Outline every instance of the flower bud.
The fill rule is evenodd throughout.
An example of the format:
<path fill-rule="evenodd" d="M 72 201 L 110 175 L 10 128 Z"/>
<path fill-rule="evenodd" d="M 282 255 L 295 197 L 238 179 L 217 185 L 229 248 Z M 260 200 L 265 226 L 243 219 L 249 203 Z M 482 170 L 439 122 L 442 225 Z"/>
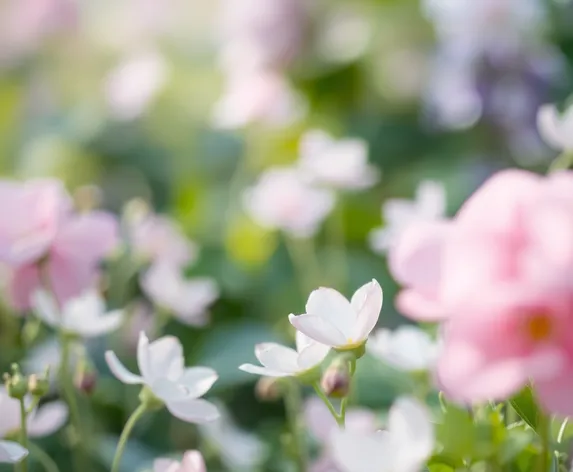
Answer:
<path fill-rule="evenodd" d="M 269 401 L 267 402 L 277 401 L 281 396 L 281 390 L 280 379 L 275 378 L 271 377 L 261 377 L 257 383 L 256 382 L 255 391 L 256 397 L 261 401 Z"/>
<path fill-rule="evenodd" d="M 36 397 L 40 398 L 44 396 L 49 392 L 50 388 L 50 383 L 48 379 L 48 375 L 47 372 L 45 376 L 39 376 L 35 374 L 30 375 L 28 382 L 28 389 L 31 394 Z"/>
<path fill-rule="evenodd" d="M 77 389 L 86 395 L 90 395 L 94 390 L 97 384 L 97 373 L 90 369 L 86 369 L 76 372 L 74 380 L 74 384 Z"/>
<path fill-rule="evenodd" d="M 347 362 L 342 362 L 335 360 L 324 373 L 321 380 L 321 387 L 327 396 L 338 398 L 343 398 L 347 396 L 350 388 L 351 378 Z"/>
<path fill-rule="evenodd" d="M 19 399 L 23 399 L 28 392 L 28 379 L 21 374 L 19 366 L 16 364 L 12 364 L 11 368 L 12 370 L 12 375 L 6 373 L 4 376 L 5 385 L 8 395 L 12 398 Z"/>

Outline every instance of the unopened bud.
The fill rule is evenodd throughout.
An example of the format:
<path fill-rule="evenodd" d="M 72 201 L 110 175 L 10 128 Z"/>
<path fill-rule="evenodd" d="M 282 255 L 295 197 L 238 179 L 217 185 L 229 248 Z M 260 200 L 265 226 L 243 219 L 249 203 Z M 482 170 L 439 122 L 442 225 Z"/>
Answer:
<path fill-rule="evenodd" d="M 280 398 L 282 393 L 281 390 L 280 379 L 271 377 L 261 377 L 257 383 L 256 382 L 255 391 L 256 397 L 261 401 L 265 401 L 269 402 L 276 401 Z"/>
<path fill-rule="evenodd" d="M 40 398 L 44 396 L 49 392 L 50 388 L 50 383 L 48 379 L 48 373 L 44 376 L 39 376 L 35 374 L 30 375 L 28 382 L 28 389 L 31 394 L 36 397 Z"/>
<path fill-rule="evenodd" d="M 28 381 L 26 377 L 21 374 L 19 366 L 16 364 L 12 364 L 11 368 L 12 370 L 12 374 L 5 374 L 4 377 L 5 385 L 8 395 L 12 398 L 19 399 L 23 399 L 28 392 Z"/>
<path fill-rule="evenodd" d="M 331 397 L 338 398 L 343 398 L 347 396 L 350 388 L 351 378 L 348 367 L 347 362 L 340 362 L 334 361 L 324 373 L 321 380 L 321 387 L 325 394 Z"/>
<path fill-rule="evenodd" d="M 97 384 L 97 373 L 90 369 L 77 372 L 74 379 L 74 384 L 77 389 L 83 393 L 87 395 L 91 395 L 95 389 Z"/>

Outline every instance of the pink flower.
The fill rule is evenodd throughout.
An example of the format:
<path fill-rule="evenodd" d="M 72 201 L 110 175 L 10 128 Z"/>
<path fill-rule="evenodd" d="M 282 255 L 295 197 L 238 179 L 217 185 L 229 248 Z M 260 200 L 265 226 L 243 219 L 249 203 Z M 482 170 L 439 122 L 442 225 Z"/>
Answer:
<path fill-rule="evenodd" d="M 185 453 L 181 462 L 168 459 L 157 459 L 154 463 L 153 472 L 206 472 L 207 469 L 202 456 L 199 451 L 192 450 Z"/>
<path fill-rule="evenodd" d="M 30 295 L 44 285 L 55 294 L 60 304 L 92 287 L 97 277 L 99 263 L 117 244 L 117 223 L 114 217 L 108 213 L 97 211 L 89 213 L 77 214 L 72 211 L 71 200 L 59 182 L 50 180 L 40 180 L 23 183 L 0 181 L 0 196 L 5 210 L 0 217 L 0 258 L 12 268 L 9 284 L 10 295 L 16 308 L 25 309 L 31 305 Z M 40 264 L 43 268 L 41 275 Z"/>

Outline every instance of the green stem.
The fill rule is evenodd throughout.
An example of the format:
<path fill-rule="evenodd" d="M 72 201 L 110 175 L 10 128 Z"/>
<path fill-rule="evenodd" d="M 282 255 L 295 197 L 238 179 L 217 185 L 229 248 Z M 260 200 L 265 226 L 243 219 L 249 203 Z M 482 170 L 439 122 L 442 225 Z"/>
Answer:
<path fill-rule="evenodd" d="M 147 410 L 147 406 L 145 403 L 141 403 L 138 407 L 132 414 L 125 425 L 120 437 L 113 461 L 112 466 L 111 472 L 118 472 L 123 454 L 129 437 L 135 425 L 139 420 L 143 416 Z"/>
<path fill-rule="evenodd" d="M 60 472 L 58 466 L 50 456 L 41 448 L 37 445 L 33 443 L 29 443 L 29 449 L 32 456 L 36 461 L 40 463 L 46 472 Z"/>
<path fill-rule="evenodd" d="M 300 411 L 301 402 L 299 386 L 293 382 L 286 391 L 284 399 L 285 401 L 286 412 L 292 436 L 293 456 L 297 472 L 306 472 L 306 453 L 304 444 L 302 438 L 298 416 Z"/>
<path fill-rule="evenodd" d="M 569 168 L 573 163 L 573 152 L 566 151 L 561 154 L 553 161 L 549 167 L 548 172 L 549 173 L 560 170 L 565 170 Z"/>
<path fill-rule="evenodd" d="M 539 423 L 538 434 L 540 435 L 542 448 L 541 451 L 541 455 L 539 459 L 538 472 L 546 472 L 549 470 L 550 462 L 550 458 L 549 454 L 550 450 L 550 423 L 549 419 L 545 414 L 540 417 Z"/>
<path fill-rule="evenodd" d="M 318 382 L 314 382 L 313 387 L 315 391 L 319 397 L 323 402 L 328 409 L 335 420 L 340 427 L 344 427 L 344 420 L 338 413 L 326 395 L 322 390 Z"/>
<path fill-rule="evenodd" d="M 27 424 L 27 415 L 26 406 L 23 398 L 19 399 L 20 407 L 20 443 L 24 448 L 28 449 Z M 20 468 L 21 472 L 27 472 L 27 458 L 24 458 L 20 464 Z"/>
<path fill-rule="evenodd" d="M 560 427 L 557 438 L 557 441 L 560 445 L 562 442 L 563 438 L 569 419 L 566 417 L 563 421 Z"/>

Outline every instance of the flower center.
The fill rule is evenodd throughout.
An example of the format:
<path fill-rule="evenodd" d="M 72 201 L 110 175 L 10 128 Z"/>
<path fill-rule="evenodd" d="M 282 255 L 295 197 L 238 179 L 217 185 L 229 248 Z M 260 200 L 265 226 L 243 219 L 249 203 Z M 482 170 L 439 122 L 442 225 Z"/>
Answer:
<path fill-rule="evenodd" d="M 542 313 L 538 313 L 529 317 L 525 322 L 525 330 L 527 334 L 530 339 L 536 342 L 544 341 L 551 337 L 553 330 L 553 324 L 551 318 L 546 314 Z"/>

